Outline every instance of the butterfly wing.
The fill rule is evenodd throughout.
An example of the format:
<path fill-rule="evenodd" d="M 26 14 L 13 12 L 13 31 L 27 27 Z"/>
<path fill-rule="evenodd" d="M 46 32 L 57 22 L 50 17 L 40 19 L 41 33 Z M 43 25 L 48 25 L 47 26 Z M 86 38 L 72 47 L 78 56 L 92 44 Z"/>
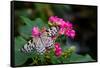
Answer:
<path fill-rule="evenodd" d="M 43 54 L 46 50 L 41 38 L 39 37 L 35 38 L 33 38 L 34 43 L 36 51 L 41 54 Z"/>
<path fill-rule="evenodd" d="M 45 47 L 49 49 L 53 47 L 54 41 L 54 39 L 53 41 L 51 37 L 48 37 L 47 32 L 44 32 L 41 36 L 42 41 Z"/>
<path fill-rule="evenodd" d="M 53 48 L 54 43 L 55 39 L 54 41 L 51 37 L 54 35 L 58 34 L 57 33 L 57 31 L 56 27 L 50 27 L 52 28 L 48 29 L 48 32 L 44 31 L 46 32 L 41 32 L 43 33 L 39 36 L 41 37 L 32 37 L 34 38 L 29 41 L 28 42 L 28 43 L 24 45 L 21 49 L 22 52 L 28 53 L 33 51 L 34 49 L 39 53 L 43 54 L 46 50 L 47 49 Z M 49 36 L 50 34 L 51 36 Z M 49 34 L 49 35 L 48 36 L 48 34 Z"/>
<path fill-rule="evenodd" d="M 28 41 L 29 42 L 25 44 L 20 50 L 25 53 L 28 53 L 33 51 L 34 47 L 33 40 L 32 39 Z"/>
<path fill-rule="evenodd" d="M 58 27 L 50 27 L 48 30 L 47 28 L 48 36 L 53 37 L 51 36 L 56 36 L 58 32 Z"/>

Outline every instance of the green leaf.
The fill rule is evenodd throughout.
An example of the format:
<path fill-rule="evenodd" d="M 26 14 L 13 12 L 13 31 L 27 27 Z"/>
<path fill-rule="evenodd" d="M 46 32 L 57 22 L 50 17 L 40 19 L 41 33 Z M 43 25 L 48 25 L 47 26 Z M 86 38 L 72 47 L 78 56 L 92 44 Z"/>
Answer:
<path fill-rule="evenodd" d="M 21 36 L 19 36 L 15 38 L 15 66 L 17 66 L 21 65 L 25 63 L 27 59 L 33 57 L 35 55 L 35 51 L 30 53 L 24 53 L 19 50 L 26 44 L 25 38 L 24 40 Z"/>
<path fill-rule="evenodd" d="M 32 21 L 28 18 L 24 16 L 20 16 L 20 17 L 25 24 L 29 26 L 31 26 L 33 22 L 34 21 Z"/>
<path fill-rule="evenodd" d="M 21 20 L 26 24 L 24 25 L 19 27 L 19 32 L 21 36 L 27 39 L 31 37 L 31 32 L 34 24 L 33 21 L 32 21 L 28 18 L 24 16 L 20 16 Z"/>
<path fill-rule="evenodd" d="M 24 25 L 20 27 L 19 26 L 19 31 L 20 35 L 27 39 L 29 39 L 31 37 L 31 33 L 33 32 L 31 32 L 33 27 L 36 26 L 40 28 L 40 29 L 44 26 L 48 28 L 48 24 L 47 26 L 40 18 L 37 18 L 33 21 L 28 18 L 24 16 L 21 16 L 22 21 L 26 24 Z"/>
<path fill-rule="evenodd" d="M 79 62 L 85 62 L 94 61 L 88 54 L 83 57 L 85 58 L 80 59 Z"/>
<path fill-rule="evenodd" d="M 31 26 L 38 26 L 40 28 L 44 27 L 42 26 L 48 27 L 48 24 L 47 26 L 48 23 L 46 24 L 43 22 L 44 21 L 39 18 L 37 18 L 33 21 L 28 18 L 24 16 L 20 16 L 22 20 L 26 25 Z"/>
<path fill-rule="evenodd" d="M 32 35 L 31 36 L 32 26 L 25 25 L 27 26 L 23 26 L 19 28 L 19 31 L 20 35 L 27 39 L 31 37 Z"/>
<path fill-rule="evenodd" d="M 38 18 L 33 21 L 34 22 L 34 26 L 38 26 L 41 30 L 42 27 L 44 27 L 48 28 L 48 25 L 43 22 L 40 18 Z"/>
<path fill-rule="evenodd" d="M 26 41 L 21 37 L 17 37 L 16 39 L 15 37 L 15 66 L 21 65 L 28 59 L 22 54 L 24 53 L 21 53 L 19 49 L 24 45 Z"/>
<path fill-rule="evenodd" d="M 32 58 L 34 58 L 38 57 L 38 60 L 41 60 L 37 63 L 44 64 L 45 62 L 45 56 L 41 54 L 33 54 L 36 55 Z M 33 61 L 34 61 L 34 60 L 33 59 Z"/>
<path fill-rule="evenodd" d="M 88 54 L 84 56 L 73 53 L 70 58 L 70 62 L 85 62 L 94 61 Z"/>
<path fill-rule="evenodd" d="M 15 51 L 19 51 L 17 50 L 19 49 L 26 43 L 25 39 L 24 39 L 20 36 L 19 36 L 15 38 Z"/>
<path fill-rule="evenodd" d="M 53 64 L 57 64 L 58 62 L 58 60 L 56 56 L 54 55 L 51 57 L 51 61 Z"/>
<path fill-rule="evenodd" d="M 15 54 L 15 66 L 19 66 L 25 63 L 27 59 L 28 58 L 24 56 L 23 53 L 16 51 Z"/>

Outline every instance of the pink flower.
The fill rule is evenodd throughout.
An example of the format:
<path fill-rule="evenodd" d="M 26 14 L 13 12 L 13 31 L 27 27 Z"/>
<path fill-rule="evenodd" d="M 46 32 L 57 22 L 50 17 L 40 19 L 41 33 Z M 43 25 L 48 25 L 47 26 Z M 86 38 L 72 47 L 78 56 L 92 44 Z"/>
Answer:
<path fill-rule="evenodd" d="M 58 43 L 56 43 L 54 44 L 56 48 L 59 48 L 60 46 L 60 44 Z"/>
<path fill-rule="evenodd" d="M 56 20 L 54 16 L 52 16 L 49 18 L 49 22 L 55 22 Z"/>
<path fill-rule="evenodd" d="M 75 30 L 66 30 L 65 35 L 66 35 L 73 38 L 75 37 Z"/>
<path fill-rule="evenodd" d="M 38 37 L 40 34 L 38 27 L 33 27 L 32 32 L 32 36 L 34 37 Z"/>
<path fill-rule="evenodd" d="M 63 19 L 59 18 L 56 16 L 52 16 L 49 18 L 49 22 L 53 24 L 54 25 L 61 25 L 61 21 L 62 23 Z"/>
<path fill-rule="evenodd" d="M 72 29 L 72 25 L 73 27 L 72 22 L 71 24 L 68 20 L 66 25 L 68 30 L 69 29 Z"/>
<path fill-rule="evenodd" d="M 65 28 L 61 27 L 63 28 L 60 28 L 59 33 L 61 35 L 63 35 L 65 32 Z"/>
<path fill-rule="evenodd" d="M 55 52 L 58 52 L 62 50 L 60 47 L 56 48 L 55 46 Z"/>
<path fill-rule="evenodd" d="M 75 30 L 74 32 L 72 23 L 68 22 L 70 21 L 65 22 L 62 18 L 58 18 L 57 16 L 51 16 L 49 19 L 49 21 L 51 24 L 56 25 L 60 27 L 60 30 L 57 32 L 61 35 L 65 34 L 67 36 L 74 38 L 75 34 Z"/>
<path fill-rule="evenodd" d="M 58 57 L 60 57 L 62 53 L 62 51 L 58 51 L 60 52 L 56 52 L 55 55 Z"/>
<path fill-rule="evenodd" d="M 63 21 L 62 22 L 60 26 L 66 28 L 70 28 L 71 29 L 73 25 L 71 25 L 73 24 L 68 21 L 67 22 Z"/>
<path fill-rule="evenodd" d="M 67 27 L 67 23 L 65 21 L 61 21 L 60 27 L 63 28 L 61 27 L 66 28 Z"/>
<path fill-rule="evenodd" d="M 58 18 L 57 16 L 52 16 L 49 18 L 49 22 L 53 24 L 59 25 L 61 27 L 72 27 L 72 25 L 69 21 L 65 22 L 62 18 Z"/>
<path fill-rule="evenodd" d="M 60 57 L 62 53 L 62 50 L 59 43 L 55 43 L 55 55 L 58 57 Z"/>
<path fill-rule="evenodd" d="M 63 24 L 64 20 L 60 18 L 57 18 L 56 23 L 57 25 L 61 26 Z"/>

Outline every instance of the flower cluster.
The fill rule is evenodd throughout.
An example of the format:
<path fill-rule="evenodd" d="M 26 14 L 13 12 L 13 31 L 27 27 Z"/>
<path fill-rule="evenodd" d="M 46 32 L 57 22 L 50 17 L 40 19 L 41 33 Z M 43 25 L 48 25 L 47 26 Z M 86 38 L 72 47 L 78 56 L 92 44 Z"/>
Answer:
<path fill-rule="evenodd" d="M 40 33 L 39 28 L 37 27 L 33 27 L 32 32 L 32 37 L 39 37 Z"/>
<path fill-rule="evenodd" d="M 59 18 L 56 16 L 51 16 L 49 19 L 49 24 L 51 24 L 53 26 L 59 26 L 60 27 L 59 34 L 62 35 L 64 34 L 65 35 L 69 37 L 70 37 L 74 38 L 75 36 L 75 30 L 73 30 L 73 26 L 68 20 L 67 22 L 62 19 L 63 18 Z"/>
<path fill-rule="evenodd" d="M 60 57 L 62 53 L 62 50 L 59 43 L 55 43 L 54 45 L 55 47 L 54 52 L 55 50 L 55 55 L 58 57 Z"/>
<path fill-rule="evenodd" d="M 63 35 L 73 38 L 75 37 L 75 30 L 73 28 L 72 22 L 71 24 L 69 21 L 65 21 L 61 18 L 59 18 L 56 16 L 51 16 L 49 19 L 49 25 L 54 26 L 58 26 L 59 28 L 58 35 L 55 36 Z M 46 31 L 46 28 L 45 27 L 40 31 L 38 27 L 33 27 L 32 32 L 32 37 L 40 37 L 41 34 Z M 54 51 L 56 56 L 59 57 L 62 55 L 62 50 L 59 43 L 54 43 Z M 56 39 L 57 38 L 53 37 L 52 40 Z M 53 39 L 53 38 L 54 38 L 55 39 Z"/>

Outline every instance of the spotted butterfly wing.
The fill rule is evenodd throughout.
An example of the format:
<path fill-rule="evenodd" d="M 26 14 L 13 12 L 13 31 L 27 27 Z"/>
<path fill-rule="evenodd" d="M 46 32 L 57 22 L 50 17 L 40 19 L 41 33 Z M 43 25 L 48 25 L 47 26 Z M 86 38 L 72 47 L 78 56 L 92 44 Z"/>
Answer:
<path fill-rule="evenodd" d="M 47 28 L 48 36 L 53 37 L 51 36 L 56 36 L 58 32 L 59 28 L 60 27 L 52 27 L 48 29 Z"/>
<path fill-rule="evenodd" d="M 45 47 L 45 48 L 49 49 L 53 47 L 54 41 L 51 37 L 47 36 L 47 32 L 44 32 L 41 36 L 42 41 Z"/>
<path fill-rule="evenodd" d="M 37 38 L 33 38 L 34 44 L 35 44 L 35 48 L 37 52 L 42 54 L 45 53 L 46 50 L 43 42 L 41 37 Z"/>
<path fill-rule="evenodd" d="M 45 53 L 46 49 L 49 49 L 53 47 L 54 41 L 51 37 L 57 34 L 57 28 L 56 27 L 52 27 L 49 29 L 45 32 L 44 32 L 39 36 L 41 37 L 34 37 L 29 41 L 28 42 L 28 43 L 23 46 L 20 50 L 25 53 L 29 53 L 33 51 L 34 50 L 35 50 L 39 53 L 41 54 Z"/>

